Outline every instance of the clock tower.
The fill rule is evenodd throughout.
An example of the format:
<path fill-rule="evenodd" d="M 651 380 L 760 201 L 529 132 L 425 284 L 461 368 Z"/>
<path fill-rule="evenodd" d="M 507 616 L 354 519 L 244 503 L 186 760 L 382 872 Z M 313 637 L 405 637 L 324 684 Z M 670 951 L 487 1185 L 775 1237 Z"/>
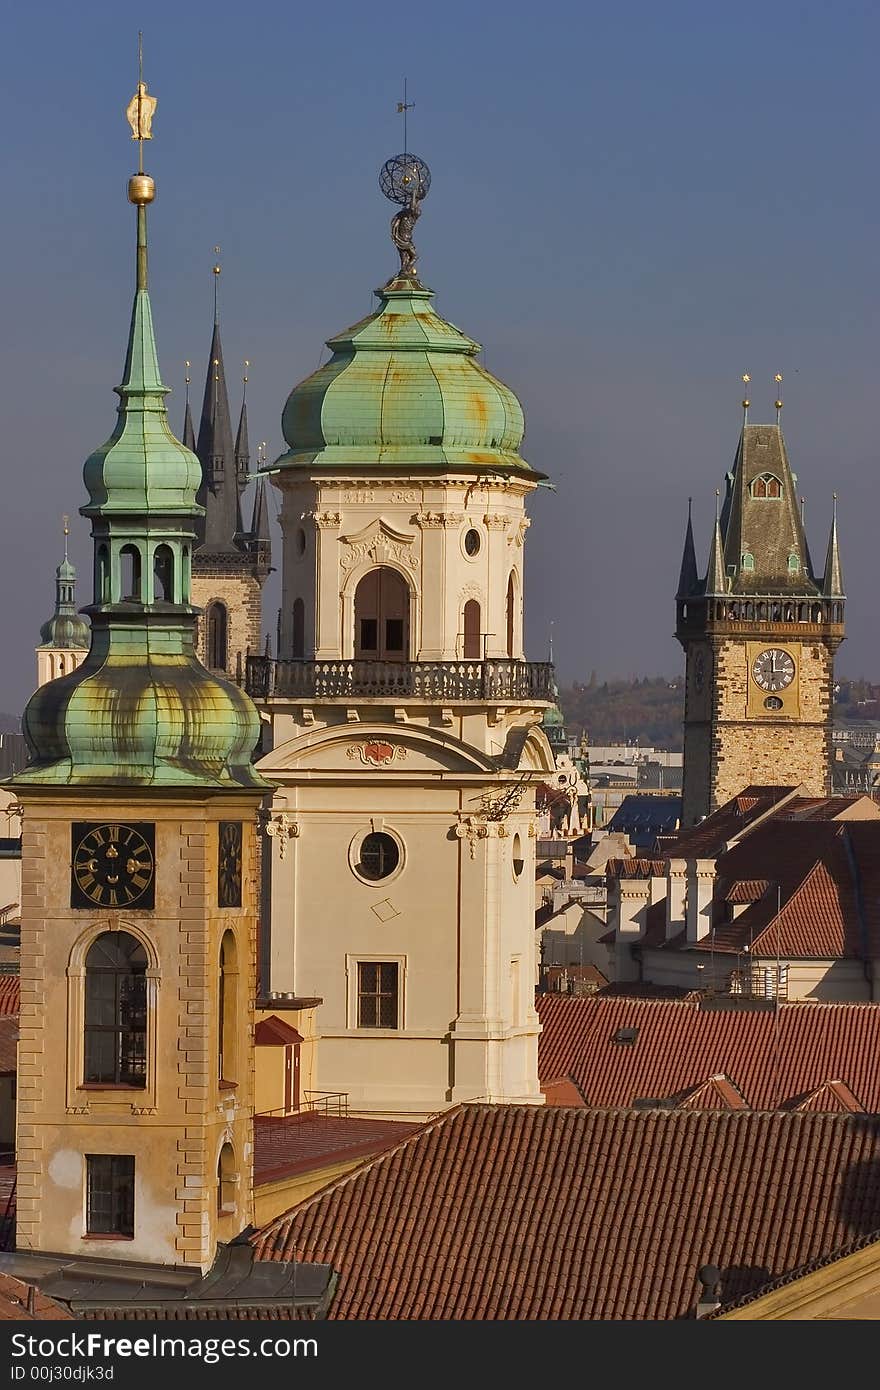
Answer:
<path fill-rule="evenodd" d="M 22 805 L 21 1026 L 18 1067 L 17 1250 L 209 1269 L 219 1243 L 233 1240 L 252 1220 L 253 1093 L 251 1036 L 256 944 L 256 812 L 268 787 L 250 764 L 260 727 L 255 707 L 239 687 L 200 665 L 193 644 L 198 609 L 191 602 L 192 550 L 202 510 L 195 499 L 202 473 L 197 457 L 171 434 L 158 364 L 147 281 L 147 209 L 156 189 L 141 167 L 128 184 L 137 222 L 136 285 L 116 428 L 83 467 L 95 554 L 90 648 L 82 666 L 38 688 L 24 714 L 31 763 L 9 782 Z M 147 139 L 155 102 L 142 82 L 128 112 L 136 139 Z"/>
<path fill-rule="evenodd" d="M 751 784 L 803 784 L 813 796 L 830 793 L 833 657 L 844 636 L 844 592 L 837 537 L 836 503 L 823 573 L 814 572 L 803 524 L 803 516 L 779 421 L 780 401 L 775 425 L 748 424 L 748 401 L 744 401 L 744 422 L 733 466 L 727 475 L 725 497 L 716 518 L 706 575 L 700 579 L 689 516 L 677 596 L 677 637 L 687 654 L 684 735 L 683 826 L 691 825 Z"/>

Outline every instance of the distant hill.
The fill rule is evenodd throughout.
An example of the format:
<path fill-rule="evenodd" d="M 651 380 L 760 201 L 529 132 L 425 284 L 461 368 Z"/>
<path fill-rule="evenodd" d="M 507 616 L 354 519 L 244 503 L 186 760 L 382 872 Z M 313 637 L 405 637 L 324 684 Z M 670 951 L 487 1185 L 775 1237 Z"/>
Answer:
<path fill-rule="evenodd" d="M 585 729 L 590 744 L 601 745 L 635 740 L 642 745 L 681 751 L 684 704 L 684 676 L 637 677 L 601 682 L 593 674 L 586 684 L 577 682 L 560 690 L 560 701 L 570 735 L 577 736 Z M 860 678 L 836 682 L 833 717 L 835 725 L 844 726 L 851 721 L 880 721 L 880 686 Z"/>
<path fill-rule="evenodd" d="M 570 735 L 577 735 L 585 729 L 590 744 L 601 745 L 635 740 L 644 745 L 678 751 L 682 749 L 682 727 L 684 708 L 684 676 L 633 678 L 599 682 L 594 674 L 586 684 L 579 683 L 560 689 L 560 701 Z"/>

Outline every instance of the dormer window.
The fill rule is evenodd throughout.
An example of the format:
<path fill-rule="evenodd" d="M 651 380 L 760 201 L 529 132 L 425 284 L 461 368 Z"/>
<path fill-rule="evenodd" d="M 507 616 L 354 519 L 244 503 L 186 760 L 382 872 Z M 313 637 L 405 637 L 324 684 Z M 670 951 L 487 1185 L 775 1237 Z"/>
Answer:
<path fill-rule="evenodd" d="M 789 573 L 796 574 L 800 572 L 800 562 L 799 557 L 796 552 L 789 553 L 788 562 L 788 569 Z"/>
<path fill-rule="evenodd" d="M 741 556 L 741 571 L 755 571 L 755 560 L 753 554 L 747 551 L 744 551 Z"/>
<path fill-rule="evenodd" d="M 763 473 L 754 479 L 750 486 L 751 497 L 758 499 L 780 499 L 782 495 L 782 482 L 777 476 L 770 473 Z"/>

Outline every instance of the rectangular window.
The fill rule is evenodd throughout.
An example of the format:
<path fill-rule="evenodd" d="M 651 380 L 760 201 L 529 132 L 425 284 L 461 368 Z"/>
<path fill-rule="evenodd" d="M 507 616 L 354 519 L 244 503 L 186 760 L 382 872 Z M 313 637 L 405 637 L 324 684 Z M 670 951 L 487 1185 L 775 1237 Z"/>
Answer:
<path fill-rule="evenodd" d="M 391 651 L 398 652 L 403 650 L 403 620 L 398 618 L 389 619 L 386 619 L 386 650 Z"/>
<path fill-rule="evenodd" d="M 358 999 L 357 1026 L 361 1028 L 397 1028 L 399 1024 L 398 962 L 358 962 Z"/>
<path fill-rule="evenodd" d="M 86 1230 L 89 1235 L 111 1235 L 134 1238 L 134 1157 L 127 1155 L 86 1155 L 87 1175 L 87 1195 Z"/>
<path fill-rule="evenodd" d="M 360 622 L 360 647 L 362 651 L 377 651 L 378 627 L 377 618 L 362 618 Z"/>

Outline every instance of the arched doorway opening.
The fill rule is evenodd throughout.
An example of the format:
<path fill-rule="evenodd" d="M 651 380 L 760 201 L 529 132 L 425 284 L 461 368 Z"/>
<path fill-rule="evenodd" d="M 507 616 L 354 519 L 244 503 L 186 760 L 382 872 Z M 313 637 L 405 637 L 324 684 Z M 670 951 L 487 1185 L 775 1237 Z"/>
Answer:
<path fill-rule="evenodd" d="M 363 577 L 357 586 L 354 603 L 355 633 L 354 654 L 356 659 L 390 661 L 404 661 L 408 659 L 409 635 L 409 589 L 401 575 L 387 567 L 378 567 Z"/>
<path fill-rule="evenodd" d="M 463 655 L 466 660 L 479 660 L 481 656 L 481 614 L 479 602 L 475 599 L 470 599 L 464 604 L 463 613 Z"/>
<path fill-rule="evenodd" d="M 506 601 L 506 649 L 508 658 L 512 659 L 516 656 L 514 646 L 515 640 L 515 612 L 516 592 L 514 574 L 511 570 L 508 582 Z"/>

